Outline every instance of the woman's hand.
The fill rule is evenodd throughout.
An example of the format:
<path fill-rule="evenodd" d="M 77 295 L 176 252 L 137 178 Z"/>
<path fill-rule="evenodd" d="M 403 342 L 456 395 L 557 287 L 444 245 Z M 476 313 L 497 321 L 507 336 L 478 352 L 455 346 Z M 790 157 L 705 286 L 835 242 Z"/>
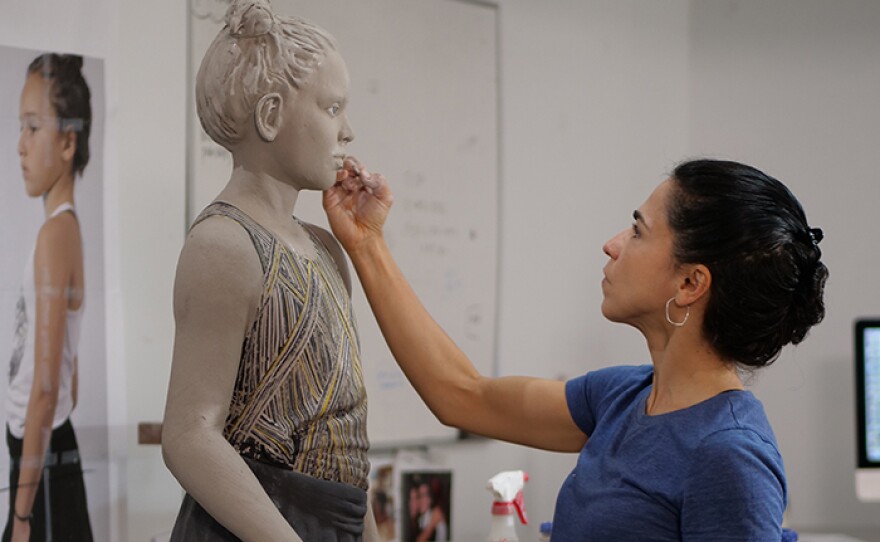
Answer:
<path fill-rule="evenodd" d="M 354 157 L 346 157 L 342 169 L 337 174 L 337 183 L 323 194 L 323 205 L 333 233 L 347 251 L 350 252 L 369 239 L 381 237 L 383 226 L 393 201 L 393 196 L 384 177 L 380 174 L 368 172 Z"/>

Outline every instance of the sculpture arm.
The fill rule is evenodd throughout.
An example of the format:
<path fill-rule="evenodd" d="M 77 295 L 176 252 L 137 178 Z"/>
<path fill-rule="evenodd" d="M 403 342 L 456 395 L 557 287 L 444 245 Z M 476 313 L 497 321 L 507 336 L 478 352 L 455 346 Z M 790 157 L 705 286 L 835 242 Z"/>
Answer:
<path fill-rule="evenodd" d="M 299 537 L 277 509 L 245 462 L 224 437 L 223 433 L 240 359 L 240 354 L 246 328 L 252 320 L 261 291 L 262 270 L 256 253 L 245 231 L 230 220 L 218 217 L 207 219 L 190 233 L 180 256 L 174 290 L 175 337 L 171 375 L 163 427 L 162 444 L 163 457 L 169 469 L 188 493 L 216 520 L 243 541 L 301 541 Z"/>

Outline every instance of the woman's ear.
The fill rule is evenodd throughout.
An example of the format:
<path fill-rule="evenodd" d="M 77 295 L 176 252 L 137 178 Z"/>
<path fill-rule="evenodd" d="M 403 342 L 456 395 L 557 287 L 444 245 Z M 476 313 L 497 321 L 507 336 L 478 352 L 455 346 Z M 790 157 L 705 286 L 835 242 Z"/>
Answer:
<path fill-rule="evenodd" d="M 711 271 L 704 264 L 683 265 L 683 272 L 676 297 L 676 303 L 680 306 L 688 306 L 693 304 L 703 297 L 709 292 L 712 280 Z"/>
<path fill-rule="evenodd" d="M 279 93 L 274 92 L 265 95 L 260 98 L 256 105 L 255 112 L 255 123 L 257 132 L 262 139 L 267 142 L 272 142 L 276 137 L 280 129 L 282 121 L 282 113 L 283 98 Z"/>

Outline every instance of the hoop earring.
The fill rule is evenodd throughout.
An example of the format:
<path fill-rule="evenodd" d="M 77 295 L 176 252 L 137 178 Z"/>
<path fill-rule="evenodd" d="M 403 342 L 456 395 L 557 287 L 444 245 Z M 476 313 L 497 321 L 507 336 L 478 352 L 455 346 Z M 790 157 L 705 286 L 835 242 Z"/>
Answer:
<path fill-rule="evenodd" d="M 689 317 L 690 311 L 690 307 L 689 304 L 686 308 L 686 313 L 683 320 L 680 322 L 676 322 L 671 319 L 670 314 L 670 305 L 674 299 L 672 296 L 666 303 L 665 308 L 665 316 L 668 323 L 676 327 L 680 327 L 684 326 L 687 321 Z"/>

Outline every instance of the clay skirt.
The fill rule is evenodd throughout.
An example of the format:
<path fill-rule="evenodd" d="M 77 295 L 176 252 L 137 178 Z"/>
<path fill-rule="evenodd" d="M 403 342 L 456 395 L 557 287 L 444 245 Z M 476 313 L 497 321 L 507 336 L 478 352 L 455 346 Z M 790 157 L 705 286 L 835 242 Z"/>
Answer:
<path fill-rule="evenodd" d="M 304 542 L 361 542 L 367 505 L 367 495 L 364 490 L 347 484 L 321 480 L 305 475 L 259 462 L 243 457 L 276 506 Z M 184 498 L 170 538 L 170 542 L 240 542 L 239 538 L 228 531 L 202 508 L 188 493 Z"/>

